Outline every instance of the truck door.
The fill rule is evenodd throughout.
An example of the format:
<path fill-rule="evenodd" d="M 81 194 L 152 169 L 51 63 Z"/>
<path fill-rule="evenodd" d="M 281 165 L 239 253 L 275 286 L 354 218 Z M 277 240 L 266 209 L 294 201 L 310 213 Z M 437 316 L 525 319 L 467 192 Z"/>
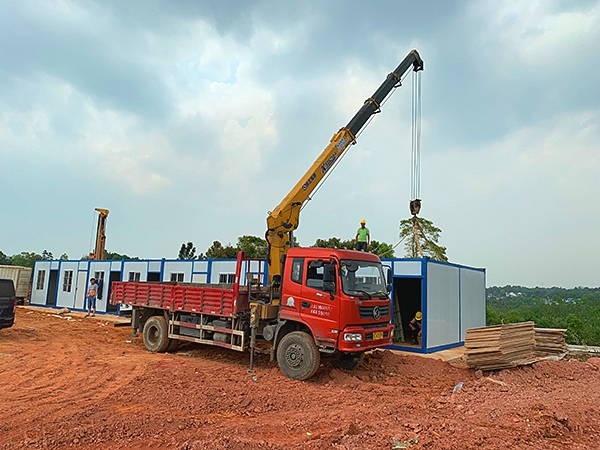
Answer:
<path fill-rule="evenodd" d="M 340 304 L 339 299 L 336 294 L 341 288 L 337 282 L 335 286 L 336 291 L 332 293 L 325 291 L 323 278 L 324 274 L 324 264 L 322 260 L 312 259 L 306 258 L 300 303 L 300 315 L 304 322 L 309 323 L 316 335 L 317 341 L 334 343 L 337 337 L 339 322 Z"/>

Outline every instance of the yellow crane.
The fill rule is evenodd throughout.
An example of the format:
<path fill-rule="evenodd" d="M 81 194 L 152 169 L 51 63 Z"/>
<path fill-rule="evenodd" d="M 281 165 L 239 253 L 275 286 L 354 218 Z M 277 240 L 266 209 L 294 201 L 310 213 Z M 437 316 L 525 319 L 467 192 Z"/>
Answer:
<path fill-rule="evenodd" d="M 348 147 L 356 142 L 356 136 L 374 114 L 379 113 L 381 105 L 394 88 L 401 86 L 401 80 L 405 73 L 412 68 L 415 72 L 423 70 L 423 61 L 416 50 L 412 50 L 404 59 L 394 71 L 389 74 L 386 79 L 372 96 L 366 100 L 361 108 L 345 127 L 341 128 L 331 139 L 330 143 L 304 175 L 275 209 L 268 213 L 266 238 L 268 247 L 267 254 L 269 285 L 276 285 L 281 276 L 281 259 L 293 244 L 293 231 L 298 229 L 300 210 L 317 186 L 325 179 L 326 175 L 333 165 L 337 162 Z"/>
<path fill-rule="evenodd" d="M 98 260 L 102 260 L 106 259 L 105 245 L 106 241 L 106 236 L 105 232 L 106 228 L 106 221 L 109 214 L 109 210 L 100 208 L 95 208 L 95 211 L 99 212 L 98 219 L 95 247 L 94 252 L 90 253 L 89 259 Z"/>

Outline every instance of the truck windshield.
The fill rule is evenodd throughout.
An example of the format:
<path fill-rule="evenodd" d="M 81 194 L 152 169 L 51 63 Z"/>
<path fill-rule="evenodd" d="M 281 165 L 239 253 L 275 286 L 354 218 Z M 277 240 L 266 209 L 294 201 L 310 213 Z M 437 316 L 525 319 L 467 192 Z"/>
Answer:
<path fill-rule="evenodd" d="M 382 298 L 387 297 L 387 291 L 383 274 L 381 264 L 376 262 L 353 260 L 342 260 L 340 264 L 340 272 L 343 292 L 348 295 L 370 298 Z"/>

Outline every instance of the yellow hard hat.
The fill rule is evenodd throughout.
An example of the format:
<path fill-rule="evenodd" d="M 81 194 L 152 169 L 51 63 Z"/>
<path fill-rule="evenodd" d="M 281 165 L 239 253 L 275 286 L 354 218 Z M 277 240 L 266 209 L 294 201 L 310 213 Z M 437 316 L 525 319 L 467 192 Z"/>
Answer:
<path fill-rule="evenodd" d="M 419 311 L 418 311 L 415 316 L 416 321 L 417 320 L 421 320 L 422 318 L 422 313 Z"/>
<path fill-rule="evenodd" d="M 366 220 L 364 219 L 363 218 L 360 222 L 362 225 L 363 223 L 366 224 Z"/>

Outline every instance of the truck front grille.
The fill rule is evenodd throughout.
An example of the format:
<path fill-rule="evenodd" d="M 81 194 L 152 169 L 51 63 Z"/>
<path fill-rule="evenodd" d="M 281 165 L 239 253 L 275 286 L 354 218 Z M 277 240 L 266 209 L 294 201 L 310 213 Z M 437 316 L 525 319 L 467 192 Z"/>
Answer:
<path fill-rule="evenodd" d="M 378 320 L 381 318 L 387 317 L 389 314 L 389 306 L 359 306 L 360 319 L 375 318 L 373 319 Z M 376 307 L 378 310 L 378 315 L 375 309 Z"/>

